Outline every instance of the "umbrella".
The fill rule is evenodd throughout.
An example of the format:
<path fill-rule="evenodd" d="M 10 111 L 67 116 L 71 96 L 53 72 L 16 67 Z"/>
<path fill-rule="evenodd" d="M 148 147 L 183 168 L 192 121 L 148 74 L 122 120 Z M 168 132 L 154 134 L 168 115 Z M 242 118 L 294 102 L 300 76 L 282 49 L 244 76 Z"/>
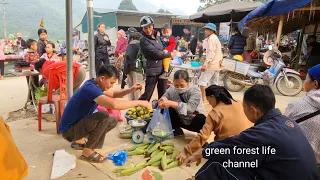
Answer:
<path fill-rule="evenodd" d="M 263 4 L 259 3 L 246 2 L 238 1 L 231 1 L 225 3 L 214 5 L 203 10 L 197 13 L 190 16 L 189 19 L 198 22 L 203 22 L 205 23 L 210 22 L 217 23 L 226 22 L 230 22 L 231 20 L 234 22 L 238 22 L 243 19 L 246 15 L 254 9 Z"/>

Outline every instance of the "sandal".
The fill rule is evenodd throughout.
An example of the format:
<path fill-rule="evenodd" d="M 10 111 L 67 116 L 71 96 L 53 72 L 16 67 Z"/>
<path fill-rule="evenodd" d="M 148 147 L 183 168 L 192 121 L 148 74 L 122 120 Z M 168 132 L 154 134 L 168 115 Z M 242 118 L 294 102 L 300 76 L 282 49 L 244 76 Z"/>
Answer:
<path fill-rule="evenodd" d="M 106 158 L 102 160 L 100 160 L 102 156 L 103 157 L 102 155 L 96 152 L 94 152 L 88 157 L 87 157 L 83 155 L 80 156 L 80 159 L 88 162 L 97 163 L 101 163 L 107 160 L 106 159 Z M 98 155 L 98 156 L 95 155 L 99 154 Z"/>
<path fill-rule="evenodd" d="M 83 150 L 83 149 L 85 146 L 85 144 L 80 144 L 73 142 L 71 144 L 71 148 L 75 149 L 76 150 Z"/>

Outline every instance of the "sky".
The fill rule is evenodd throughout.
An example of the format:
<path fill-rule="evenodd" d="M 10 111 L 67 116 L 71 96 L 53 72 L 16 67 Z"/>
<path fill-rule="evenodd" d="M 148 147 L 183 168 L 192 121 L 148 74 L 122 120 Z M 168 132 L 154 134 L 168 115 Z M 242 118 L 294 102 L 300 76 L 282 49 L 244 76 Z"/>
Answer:
<path fill-rule="evenodd" d="M 158 7 L 162 7 L 160 6 L 167 7 L 172 9 L 176 8 L 179 9 L 179 10 L 184 12 L 188 15 L 190 15 L 196 13 L 199 6 L 202 5 L 204 5 L 199 2 L 199 0 L 146 0 Z"/>

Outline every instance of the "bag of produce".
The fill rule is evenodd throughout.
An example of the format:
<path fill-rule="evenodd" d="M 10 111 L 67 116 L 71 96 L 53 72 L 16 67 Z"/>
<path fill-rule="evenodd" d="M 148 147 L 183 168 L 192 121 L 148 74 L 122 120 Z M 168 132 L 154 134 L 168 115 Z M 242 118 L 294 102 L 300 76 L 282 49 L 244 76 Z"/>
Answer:
<path fill-rule="evenodd" d="M 47 87 L 45 86 L 41 86 L 43 87 L 37 87 L 35 90 L 35 98 L 37 102 L 38 104 L 40 99 L 40 98 L 46 96 L 47 96 Z"/>
<path fill-rule="evenodd" d="M 155 111 L 151 120 L 147 128 L 147 135 L 150 142 L 161 142 L 174 137 L 170 118 L 169 109 L 161 109 L 158 107 L 156 111 Z"/>

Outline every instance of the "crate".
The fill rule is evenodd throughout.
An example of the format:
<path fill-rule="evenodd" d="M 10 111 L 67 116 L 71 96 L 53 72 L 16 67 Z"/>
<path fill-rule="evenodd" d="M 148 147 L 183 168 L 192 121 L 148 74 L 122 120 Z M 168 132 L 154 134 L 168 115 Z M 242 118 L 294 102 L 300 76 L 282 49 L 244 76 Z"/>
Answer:
<path fill-rule="evenodd" d="M 231 59 L 224 58 L 223 61 L 223 66 L 224 70 L 226 70 L 234 72 L 236 68 L 236 61 Z"/>
<path fill-rule="evenodd" d="M 236 64 L 235 72 L 239 73 L 240 74 L 247 75 L 248 72 L 250 67 L 250 64 L 248 64 L 244 62 L 237 61 Z"/>

